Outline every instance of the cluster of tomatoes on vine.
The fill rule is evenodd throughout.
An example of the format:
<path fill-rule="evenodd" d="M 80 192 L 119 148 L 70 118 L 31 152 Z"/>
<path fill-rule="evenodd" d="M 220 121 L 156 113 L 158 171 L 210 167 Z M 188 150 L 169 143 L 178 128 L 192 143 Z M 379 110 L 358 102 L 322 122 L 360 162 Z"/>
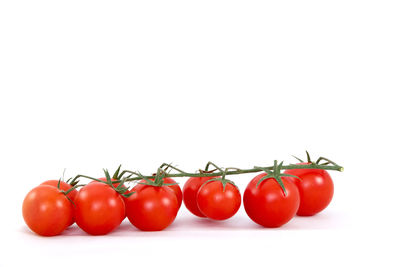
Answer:
<path fill-rule="evenodd" d="M 99 179 L 83 175 L 78 176 L 65 182 L 60 180 L 49 180 L 31 190 L 24 199 L 22 211 L 25 222 L 32 231 L 40 235 L 47 236 L 58 235 L 75 222 L 85 232 L 92 235 L 105 235 L 117 228 L 126 217 L 137 228 L 143 231 L 160 231 L 169 226 L 175 219 L 183 201 L 189 211 L 199 217 L 206 217 L 213 220 L 225 220 L 234 216 L 239 209 L 242 201 L 241 193 L 233 181 L 227 179 L 226 176 L 235 174 L 261 172 L 251 180 L 243 194 L 243 205 L 248 216 L 256 223 L 265 227 L 279 227 L 290 221 L 296 214 L 302 216 L 311 216 L 325 209 L 332 199 L 334 189 L 332 179 L 326 170 L 343 170 L 341 166 L 325 158 L 319 158 L 316 162 L 312 162 L 307 152 L 307 162 L 283 166 L 283 162 L 279 164 L 275 161 L 273 166 L 248 169 L 229 168 L 223 169 L 210 162 L 206 166 L 205 170 L 195 173 L 187 173 L 167 164 L 162 164 L 155 175 L 145 177 L 139 173 L 127 170 L 120 172 L 121 165 L 112 176 L 104 169 L 105 177 Z M 190 177 L 181 189 L 177 182 L 170 177 Z M 93 180 L 85 185 L 79 185 L 79 177 Z M 137 181 L 131 190 L 125 185 L 132 181 Z M 168 169 L 178 172 L 172 175 Z M 214 170 L 208 170 L 210 166 L 216 167 Z"/>

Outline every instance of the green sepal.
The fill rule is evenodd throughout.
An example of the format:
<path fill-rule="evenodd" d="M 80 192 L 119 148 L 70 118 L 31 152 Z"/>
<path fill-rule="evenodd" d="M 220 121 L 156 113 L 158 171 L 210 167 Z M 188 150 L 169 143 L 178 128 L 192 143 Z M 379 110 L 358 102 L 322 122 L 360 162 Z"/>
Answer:
<path fill-rule="evenodd" d="M 281 172 L 283 164 L 283 160 L 278 166 L 277 161 L 275 159 L 273 169 L 271 170 L 265 169 L 267 168 L 259 167 L 255 166 L 255 168 L 258 168 L 268 174 L 260 179 L 257 183 L 256 187 L 258 187 L 261 182 L 267 179 L 272 178 L 277 182 L 283 191 L 285 197 L 287 192 L 282 180 L 282 177 L 293 177 L 298 178 L 298 177 L 293 175 L 287 174 Z"/>
<path fill-rule="evenodd" d="M 127 198 L 134 194 L 135 193 L 137 192 L 131 192 L 129 193 L 120 194 L 124 197 Z"/>
<path fill-rule="evenodd" d="M 126 182 L 127 177 L 124 177 L 121 181 L 120 179 L 120 184 L 115 188 L 115 192 L 116 191 L 122 195 L 123 194 L 129 190 L 129 188 L 128 187 L 124 187 L 124 183 Z"/>
<path fill-rule="evenodd" d="M 291 177 L 301 180 L 301 178 L 298 178 L 300 177 L 294 175 L 288 174 L 286 174 L 286 173 L 281 176 L 286 177 Z"/>
<path fill-rule="evenodd" d="M 312 163 L 310 155 L 308 151 L 306 149 L 307 161 L 308 163 Z"/>
<path fill-rule="evenodd" d="M 107 184 L 111 187 L 118 193 L 121 195 L 122 195 L 130 189 L 126 187 L 123 187 L 126 180 L 129 176 L 128 177 L 124 177 L 122 180 L 116 181 L 112 181 L 112 179 L 116 180 L 115 179 L 111 177 L 108 170 L 107 169 L 103 169 L 104 172 L 106 177 L 106 182 L 99 180 L 100 181 Z M 114 174 L 113 177 L 117 177 L 118 179 L 118 176 L 121 165 L 120 165 L 117 170 Z M 114 183 L 119 183 L 119 185 L 115 187 L 113 184 Z"/>
<path fill-rule="evenodd" d="M 104 172 L 106 177 L 106 184 L 107 184 L 113 188 L 114 190 L 115 188 L 113 184 L 109 173 L 107 169 L 103 169 Z"/>
<path fill-rule="evenodd" d="M 71 177 L 71 178 L 67 180 L 67 184 L 68 183 L 72 186 L 78 185 L 77 184 L 81 181 L 78 179 L 70 180 L 74 178 Z"/>
<path fill-rule="evenodd" d="M 123 187 L 125 182 L 127 181 L 125 180 L 129 177 L 125 177 L 121 180 L 120 181 L 120 182 L 118 186 L 116 188 L 117 190 L 121 189 L 125 189 L 126 187 L 125 188 Z"/>
<path fill-rule="evenodd" d="M 120 180 L 119 173 L 121 168 L 121 164 L 120 164 L 116 171 L 114 173 L 112 177 L 112 179 L 116 180 Z"/>
<path fill-rule="evenodd" d="M 141 178 L 141 179 L 146 181 L 146 183 L 139 182 L 138 184 L 151 185 L 155 186 L 155 182 L 148 178 L 144 176 L 139 172 L 138 173 L 138 177 Z"/>
<path fill-rule="evenodd" d="M 161 185 L 166 186 L 179 185 L 179 183 L 164 183 Z"/>
<path fill-rule="evenodd" d="M 79 187 L 86 186 L 83 184 L 81 185 L 75 185 L 66 191 L 62 190 L 60 190 L 71 203 L 75 206 L 75 204 L 68 196 L 69 193 Z"/>
<path fill-rule="evenodd" d="M 220 181 L 222 183 L 223 187 L 223 192 L 225 192 L 226 184 L 230 183 L 231 184 L 237 188 L 236 184 L 231 180 L 223 178 L 224 177 L 215 177 L 217 178 L 213 178 L 208 180 L 201 185 L 202 188 L 205 184 L 206 184 L 213 181 Z"/>
<path fill-rule="evenodd" d="M 75 206 L 76 206 L 74 202 L 66 195 L 64 196 Z"/>
<path fill-rule="evenodd" d="M 299 161 L 300 163 L 304 163 L 304 161 L 298 157 L 293 155 L 291 156 L 293 157 Z"/>

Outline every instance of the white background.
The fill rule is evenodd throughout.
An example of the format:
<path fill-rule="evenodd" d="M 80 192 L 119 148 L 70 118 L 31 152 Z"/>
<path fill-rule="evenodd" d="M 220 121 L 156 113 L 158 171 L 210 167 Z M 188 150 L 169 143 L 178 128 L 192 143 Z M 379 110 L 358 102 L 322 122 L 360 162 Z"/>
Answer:
<path fill-rule="evenodd" d="M 0 97 L 1 235 L 0 266 L 69 266 L 73 265 L 114 266 L 118 264 L 172 266 L 251 266 L 328 266 L 370 264 L 384 266 L 398 266 L 399 210 L 399 101 L 396 91 L 400 89 L 400 5 L 398 1 L 357 1 L 353 0 L 321 1 L 222 1 L 218 0 L 188 1 L 84 1 L 36 1 L 2 0 L 0 5 Z M 274 159 L 294 162 L 290 154 L 303 156 L 306 148 L 316 157 L 325 156 L 345 166 L 344 173 L 331 172 L 335 185 L 335 194 L 331 205 L 319 215 L 307 218 L 297 217 L 279 229 L 265 229 L 257 226 L 246 215 L 242 207 L 236 216 L 224 223 L 195 218 L 183 206 L 175 222 L 163 232 L 140 232 L 127 222 L 108 236 L 90 237 L 75 226 L 59 237 L 45 238 L 32 234 L 24 224 L 21 213 L 22 200 L 30 189 L 47 179 L 59 179 L 65 167 L 67 177 L 82 173 L 100 177 L 102 168 L 115 169 L 120 162 L 126 168 L 151 174 L 161 162 L 171 162 L 188 171 L 194 171 L 210 160 L 226 167 L 233 166 L 245 168 L 255 165 L 271 165 Z M 243 192 L 252 175 L 232 177 Z"/>

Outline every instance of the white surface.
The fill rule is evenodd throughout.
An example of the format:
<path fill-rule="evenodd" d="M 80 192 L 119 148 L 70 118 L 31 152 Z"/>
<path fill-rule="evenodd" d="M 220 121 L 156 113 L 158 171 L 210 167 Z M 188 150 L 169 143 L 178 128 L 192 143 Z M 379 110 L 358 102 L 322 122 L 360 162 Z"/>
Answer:
<path fill-rule="evenodd" d="M 398 32 L 400 8 L 398 1 L 199 1 L 21 1 L 0 2 L 0 116 L 1 211 L 1 248 L 0 266 L 66 266 L 77 265 L 109 266 L 123 263 L 133 265 L 210 266 L 216 263 L 226 266 L 256 264 L 260 266 L 332 266 L 368 263 L 383 266 L 400 265 L 395 242 L 399 238 L 398 191 L 400 178 L 397 171 L 399 148 L 398 114 L 400 110 L 396 93 L 400 85 L 400 40 Z M 269 165 L 276 159 L 294 162 L 289 155 L 302 155 L 306 148 L 315 156 L 326 156 L 344 165 L 345 173 L 332 173 L 336 190 L 332 204 L 321 214 L 308 218 L 296 218 L 280 229 L 262 229 L 248 219 L 243 209 L 231 220 L 219 223 L 192 217 L 183 206 L 174 224 L 163 232 L 139 232 L 127 222 L 110 235 L 98 237 L 88 236 L 75 226 L 60 237 L 44 238 L 32 234 L 24 224 L 21 214 L 22 200 L 28 190 L 45 180 L 59 178 L 66 167 L 68 177 L 80 173 L 100 176 L 102 167 L 111 169 L 122 163 L 125 168 L 151 173 L 162 162 L 173 162 L 186 170 L 196 170 L 211 159 L 222 166 L 250 167 L 254 165 Z M 251 175 L 232 177 L 243 191 Z"/>

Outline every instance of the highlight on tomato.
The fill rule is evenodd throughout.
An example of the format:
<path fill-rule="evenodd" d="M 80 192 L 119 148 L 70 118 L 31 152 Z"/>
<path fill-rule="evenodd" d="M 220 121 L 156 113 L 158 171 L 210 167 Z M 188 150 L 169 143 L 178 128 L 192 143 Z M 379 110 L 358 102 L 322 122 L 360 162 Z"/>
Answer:
<path fill-rule="evenodd" d="M 225 179 L 220 178 L 216 178 L 207 181 L 202 185 L 198 191 L 196 200 L 197 202 L 198 208 L 202 214 L 208 218 L 216 220 L 225 220 L 231 217 L 236 214 L 240 207 L 241 203 L 241 196 L 239 191 L 236 185 L 232 181 Z"/>
<path fill-rule="evenodd" d="M 71 223 L 73 219 L 73 203 L 66 197 L 65 193 L 56 187 L 49 185 L 39 185 L 31 190 L 26 196 L 23 202 L 22 209 L 23 217 L 27 225 L 31 230 L 39 235 L 46 236 L 53 236 L 58 235 L 64 231 Z"/>

